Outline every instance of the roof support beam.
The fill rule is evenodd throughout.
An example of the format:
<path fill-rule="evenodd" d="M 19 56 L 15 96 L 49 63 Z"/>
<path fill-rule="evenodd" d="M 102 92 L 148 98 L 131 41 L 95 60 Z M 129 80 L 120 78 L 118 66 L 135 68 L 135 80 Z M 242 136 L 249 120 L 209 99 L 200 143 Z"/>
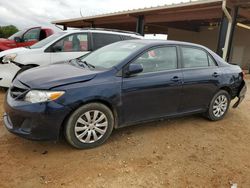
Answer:
<path fill-rule="evenodd" d="M 189 21 L 205 19 L 218 19 L 221 15 L 221 9 L 214 9 L 213 11 L 209 10 L 197 11 L 191 12 L 187 12 L 177 13 L 179 12 L 166 14 L 156 15 L 146 15 L 145 18 L 145 22 L 147 23 L 151 23 L 168 22 L 185 21 Z"/>

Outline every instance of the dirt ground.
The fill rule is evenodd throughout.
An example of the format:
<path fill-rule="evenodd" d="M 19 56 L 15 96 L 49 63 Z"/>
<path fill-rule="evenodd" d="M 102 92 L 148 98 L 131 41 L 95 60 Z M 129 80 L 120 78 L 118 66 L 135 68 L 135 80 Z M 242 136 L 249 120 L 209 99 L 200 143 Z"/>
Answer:
<path fill-rule="evenodd" d="M 114 131 L 111 137 L 103 146 L 89 150 L 77 150 L 70 147 L 65 141 L 53 142 L 38 142 L 25 140 L 9 133 L 3 126 L 2 116 L 0 119 L 0 187 L 37 187 L 107 187 L 111 188 L 124 187 L 211 187 L 230 187 L 232 183 L 237 183 L 238 187 L 250 187 L 250 94 L 248 93 L 245 99 L 239 108 L 230 110 L 224 120 L 217 122 L 211 122 L 199 116 L 192 116 L 136 126 L 121 129 Z M 4 92 L 0 92 L 0 114 L 4 113 L 2 105 L 4 96 Z M 250 88 L 250 78 L 247 86 Z"/>

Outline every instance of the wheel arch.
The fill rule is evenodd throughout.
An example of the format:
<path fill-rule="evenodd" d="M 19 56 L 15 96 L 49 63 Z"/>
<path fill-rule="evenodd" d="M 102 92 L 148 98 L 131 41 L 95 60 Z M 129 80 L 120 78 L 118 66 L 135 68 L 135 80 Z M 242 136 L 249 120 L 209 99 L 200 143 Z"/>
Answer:
<path fill-rule="evenodd" d="M 82 106 L 87 105 L 85 104 L 95 103 L 99 103 L 104 105 L 110 109 L 114 117 L 114 128 L 116 129 L 118 126 L 118 114 L 116 109 L 108 100 L 102 99 L 91 99 L 87 101 L 85 101 L 80 103 L 74 107 L 72 109 L 69 114 L 65 117 L 62 124 L 60 128 L 59 136 L 61 137 L 63 136 L 63 132 L 65 127 L 65 125 L 68 119 L 76 110 Z"/>
<path fill-rule="evenodd" d="M 224 91 L 228 92 L 228 93 L 230 96 L 232 100 L 234 98 L 232 89 L 228 86 L 224 86 L 220 88 L 220 90 L 224 90 Z"/>

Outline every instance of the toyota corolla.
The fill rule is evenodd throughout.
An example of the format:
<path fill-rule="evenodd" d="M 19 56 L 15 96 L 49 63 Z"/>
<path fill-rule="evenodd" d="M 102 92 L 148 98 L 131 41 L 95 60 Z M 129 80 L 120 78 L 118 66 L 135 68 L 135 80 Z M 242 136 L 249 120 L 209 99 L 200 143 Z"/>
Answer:
<path fill-rule="evenodd" d="M 32 69 L 17 76 L 7 94 L 5 104 L 4 124 L 9 131 L 26 138 L 36 140 L 56 140 L 62 133 L 71 145 L 77 148 L 91 148 L 100 145 L 106 141 L 113 129 L 149 121 L 198 113 L 203 114 L 209 119 L 214 121 L 223 119 L 229 108 L 231 100 L 237 97 L 238 99 L 232 107 L 237 107 L 244 98 L 246 91 L 243 73 L 239 66 L 228 64 L 211 50 L 199 45 L 188 43 L 171 41 L 139 40 L 118 42 L 107 46 L 95 51 L 90 54 L 67 63 Z"/>

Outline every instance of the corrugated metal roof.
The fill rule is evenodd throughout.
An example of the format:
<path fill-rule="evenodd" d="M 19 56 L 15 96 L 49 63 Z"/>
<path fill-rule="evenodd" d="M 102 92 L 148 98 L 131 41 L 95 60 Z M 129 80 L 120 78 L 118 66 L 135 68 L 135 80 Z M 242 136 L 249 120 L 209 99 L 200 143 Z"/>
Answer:
<path fill-rule="evenodd" d="M 84 20 L 88 20 L 105 17 L 115 16 L 127 14 L 132 14 L 145 12 L 152 11 L 160 10 L 165 9 L 177 8 L 181 7 L 188 6 L 198 5 L 211 3 L 222 2 L 222 0 L 190 0 L 189 2 L 185 2 L 168 4 L 152 7 L 148 7 L 135 9 L 120 11 L 110 13 L 98 14 L 98 15 L 82 17 L 70 19 L 60 20 L 54 21 L 51 23 L 56 24 L 60 24 L 68 22 L 72 22 Z"/>

